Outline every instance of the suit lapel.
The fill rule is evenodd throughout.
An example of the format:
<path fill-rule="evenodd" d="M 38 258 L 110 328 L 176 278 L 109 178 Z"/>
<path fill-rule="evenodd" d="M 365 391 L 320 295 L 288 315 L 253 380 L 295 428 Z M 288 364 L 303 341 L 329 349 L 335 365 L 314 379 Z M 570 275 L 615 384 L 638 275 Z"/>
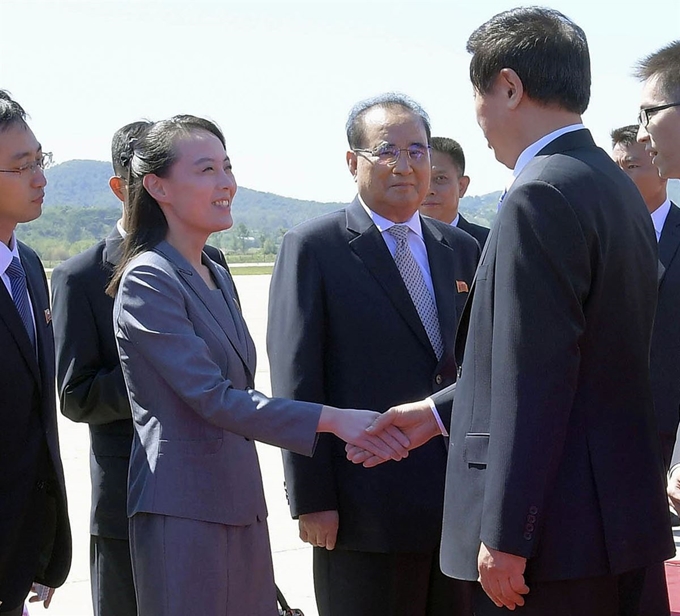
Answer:
<path fill-rule="evenodd" d="M 217 295 L 214 291 L 210 290 L 201 277 L 184 257 L 171 245 L 163 241 L 153 249 L 163 255 L 174 267 L 180 277 L 202 303 L 216 323 L 216 329 L 225 335 L 229 343 L 238 354 L 247 370 L 251 373 L 246 345 L 240 341 L 236 321 L 233 317 L 229 300 L 227 300 L 228 310 L 226 310 L 222 296 L 227 294 Z M 216 276 L 220 290 L 224 289 L 221 276 Z M 215 276 L 214 266 L 208 265 Z"/>
<path fill-rule="evenodd" d="M 445 349 L 452 349 L 455 341 L 455 330 L 458 317 L 456 306 L 456 262 L 454 250 L 446 243 L 440 231 L 426 219 L 421 216 L 421 223 L 424 241 L 426 247 L 439 319 L 441 334 Z"/>
<path fill-rule="evenodd" d="M 431 344 L 397 267 L 379 231 L 363 208 L 359 201 L 356 199 L 346 210 L 348 232 L 356 236 L 349 240 L 350 249 L 355 253 L 385 292 L 396 310 L 406 322 L 415 335 L 426 348 L 434 354 Z"/>
<path fill-rule="evenodd" d="M 676 205 L 671 203 L 671 207 L 669 211 L 663 227 L 659 242 L 659 259 L 663 267 L 663 271 L 659 283 L 662 284 L 665 273 L 669 268 L 677 253 L 680 246 L 680 209 Z"/>
<path fill-rule="evenodd" d="M 6 326 L 13 336 L 18 347 L 34 377 L 37 382 L 40 383 L 40 375 L 36 356 L 25 328 L 14 303 L 4 284 L 0 282 L 0 320 L 4 321 Z"/>

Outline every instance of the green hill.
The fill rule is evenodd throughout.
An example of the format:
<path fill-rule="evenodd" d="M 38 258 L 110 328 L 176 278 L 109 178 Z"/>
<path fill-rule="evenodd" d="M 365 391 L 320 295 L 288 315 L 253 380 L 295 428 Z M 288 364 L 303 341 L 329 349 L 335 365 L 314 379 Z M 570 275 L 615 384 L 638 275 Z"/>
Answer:
<path fill-rule="evenodd" d="M 48 181 L 43 215 L 33 222 L 20 225 L 17 231 L 18 236 L 37 250 L 44 260 L 50 263 L 58 262 L 82 251 L 107 235 L 119 217 L 121 206 L 108 187 L 108 180 L 112 173 L 111 165 L 107 162 L 87 160 L 71 160 L 48 169 L 46 173 Z M 234 229 L 213 235 L 209 241 L 228 253 L 230 260 L 273 260 L 285 231 L 306 220 L 343 207 L 344 203 L 327 203 L 294 199 L 240 187 L 233 202 L 235 223 Z M 481 196 L 467 196 L 461 200 L 461 211 L 469 220 L 489 227 L 496 213 L 500 190 Z M 680 205 L 680 181 L 676 180 L 669 184 L 669 193 L 674 201 Z"/>

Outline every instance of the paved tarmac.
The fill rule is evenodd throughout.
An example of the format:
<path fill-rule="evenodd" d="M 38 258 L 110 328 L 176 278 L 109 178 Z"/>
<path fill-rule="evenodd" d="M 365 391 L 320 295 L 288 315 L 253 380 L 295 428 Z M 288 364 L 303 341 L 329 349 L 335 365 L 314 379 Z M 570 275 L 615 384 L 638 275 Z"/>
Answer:
<path fill-rule="evenodd" d="M 34 605 L 30 607 L 32 616 L 43 613 L 52 616 L 92 616 L 89 579 L 89 519 L 90 497 L 89 462 L 89 438 L 87 426 L 60 417 L 59 425 L 62 456 L 65 468 L 74 551 L 72 569 L 65 585 L 57 590 L 48 612 Z M 317 616 L 313 593 L 311 569 L 311 547 L 301 542 L 298 536 L 297 523 L 291 519 L 283 488 L 283 476 L 280 449 L 258 443 L 258 448 L 269 514 L 269 525 L 276 580 L 291 606 L 302 609 L 306 616 Z M 256 344 L 258 355 L 258 369 L 256 375 L 256 387 L 264 393 L 270 394 L 269 369 L 265 344 L 268 293 L 270 277 L 266 275 L 235 276 L 245 317 Z"/>
<path fill-rule="evenodd" d="M 92 616 L 89 580 L 89 519 L 90 497 L 89 462 L 89 439 L 87 425 L 74 423 L 60 416 L 59 421 L 61 447 L 66 476 L 74 552 L 72 569 L 66 584 L 57 591 L 48 612 L 43 612 L 42 607 L 31 606 L 31 615 L 44 614 L 51 616 Z M 313 595 L 311 567 L 311 547 L 301 542 L 298 536 L 297 522 L 291 520 L 283 489 L 283 476 L 280 449 L 258 443 L 258 449 L 269 514 L 268 518 L 276 580 L 292 607 L 302 608 L 306 616 L 318 616 Z M 258 367 L 256 375 L 256 387 L 264 393 L 270 394 L 269 368 L 265 345 L 268 293 L 271 276 L 267 275 L 235 276 L 245 317 L 256 344 L 258 355 Z M 680 546 L 680 528 L 674 528 L 676 546 Z"/>

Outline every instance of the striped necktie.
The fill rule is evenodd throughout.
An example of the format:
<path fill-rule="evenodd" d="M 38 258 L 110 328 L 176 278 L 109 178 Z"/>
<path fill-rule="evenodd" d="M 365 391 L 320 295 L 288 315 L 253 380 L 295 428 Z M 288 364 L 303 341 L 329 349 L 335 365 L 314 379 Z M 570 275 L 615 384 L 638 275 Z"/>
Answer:
<path fill-rule="evenodd" d="M 436 304 L 430 292 L 425 283 L 422 272 L 415 259 L 408 244 L 409 227 L 405 225 L 394 225 L 386 230 L 398 241 L 394 257 L 395 262 L 411 298 L 429 339 L 433 349 L 438 359 L 442 356 L 444 348 L 442 340 Z"/>
<path fill-rule="evenodd" d="M 36 346 L 35 333 L 28 293 L 27 289 L 26 276 L 24 269 L 18 257 L 14 257 L 6 271 L 10 281 L 13 300 L 15 304 L 35 352 Z"/>

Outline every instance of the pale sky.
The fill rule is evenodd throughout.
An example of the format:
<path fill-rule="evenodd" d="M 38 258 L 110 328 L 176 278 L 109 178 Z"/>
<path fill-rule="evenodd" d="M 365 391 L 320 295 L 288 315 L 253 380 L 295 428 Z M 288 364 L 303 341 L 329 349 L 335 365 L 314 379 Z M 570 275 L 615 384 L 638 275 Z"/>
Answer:
<path fill-rule="evenodd" d="M 421 103 L 431 117 L 433 134 L 456 138 L 466 151 L 472 196 L 502 189 L 510 172 L 496 161 L 475 121 L 465 42 L 474 29 L 496 13 L 522 3 L 510 0 L 392 2 L 379 0 L 302 2 L 126 0 L 0 0 L 0 87 L 9 90 L 31 116 L 30 124 L 46 150 L 53 152 L 56 163 L 76 158 L 108 160 L 111 136 L 119 126 L 140 118 L 159 119 L 182 112 L 203 115 L 216 121 L 224 131 L 237 180 L 240 186 L 297 198 L 324 201 L 348 201 L 354 196 L 354 184 L 346 167 L 344 123 L 351 105 L 360 99 L 389 90 L 403 91 Z M 545 4 L 564 12 L 587 32 L 594 72 L 591 104 L 583 119 L 599 144 L 608 149 L 610 129 L 635 121 L 640 85 L 630 76 L 634 62 L 680 36 L 680 0 L 622 0 L 554 0 Z"/>

